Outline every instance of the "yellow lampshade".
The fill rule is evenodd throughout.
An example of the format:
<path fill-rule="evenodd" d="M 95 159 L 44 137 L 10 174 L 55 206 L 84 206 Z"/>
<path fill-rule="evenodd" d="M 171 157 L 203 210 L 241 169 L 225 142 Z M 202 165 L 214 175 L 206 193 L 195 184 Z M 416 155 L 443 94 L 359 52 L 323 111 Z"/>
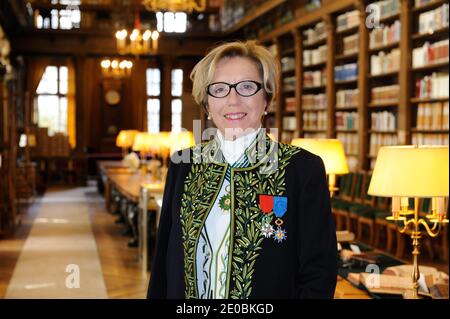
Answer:
<path fill-rule="evenodd" d="M 116 139 L 116 146 L 120 147 L 125 148 L 131 147 L 133 145 L 134 139 L 136 135 L 139 132 L 136 130 L 121 130 L 118 135 Z"/>
<path fill-rule="evenodd" d="M 297 138 L 292 140 L 291 145 L 297 146 L 306 150 L 321 157 L 324 163 L 325 169 L 327 174 L 347 174 L 349 171 L 343 146 L 339 140 L 335 139 L 315 139 L 301 138 Z"/>
<path fill-rule="evenodd" d="M 133 151 L 148 152 L 150 151 L 153 144 L 155 143 L 154 136 L 148 133 L 142 132 L 138 132 L 134 138 L 134 143 L 133 141 L 132 149 Z"/>
<path fill-rule="evenodd" d="M 399 146 L 381 147 L 378 154 L 369 187 L 368 192 L 371 195 L 386 197 L 400 196 L 401 197 L 429 197 L 448 196 L 449 192 L 449 150 L 448 146 Z"/>
<path fill-rule="evenodd" d="M 195 144 L 193 133 L 189 131 L 181 131 L 183 132 L 176 133 L 172 133 L 170 138 L 171 140 L 170 149 L 170 153 L 194 146 Z"/>

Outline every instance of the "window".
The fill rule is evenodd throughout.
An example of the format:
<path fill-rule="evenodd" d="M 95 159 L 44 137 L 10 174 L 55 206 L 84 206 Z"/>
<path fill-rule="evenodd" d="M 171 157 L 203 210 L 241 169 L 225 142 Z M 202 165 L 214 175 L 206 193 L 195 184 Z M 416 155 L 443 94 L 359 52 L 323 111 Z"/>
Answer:
<path fill-rule="evenodd" d="M 48 127 L 48 135 L 53 135 L 58 132 L 68 135 L 68 99 L 67 95 L 68 91 L 68 66 L 47 66 L 38 86 L 36 93 L 37 93 L 37 103 L 38 125 L 40 127 Z"/>
<path fill-rule="evenodd" d="M 182 126 L 182 101 L 180 97 L 182 96 L 183 74 L 183 69 L 173 69 L 171 76 L 171 93 L 172 97 L 171 108 L 171 128 L 172 132 L 181 132 Z"/>
<path fill-rule="evenodd" d="M 58 10 L 56 9 L 52 9 L 49 14 L 41 14 L 37 9 L 36 23 L 36 28 L 41 29 L 65 29 L 67 30 L 80 27 L 81 13 L 78 6 L 82 2 L 79 0 L 52 0 L 51 4 L 56 4 L 65 5 L 67 8 Z"/>
<path fill-rule="evenodd" d="M 158 32 L 171 32 L 182 33 L 186 32 L 187 24 L 187 14 L 183 12 L 166 12 L 164 13 L 160 12 L 156 12 L 157 22 L 157 28 Z"/>
<path fill-rule="evenodd" d="M 160 97 L 161 77 L 160 70 L 156 68 L 149 68 L 146 70 L 147 98 L 147 131 L 150 133 L 158 133 L 160 130 Z"/>

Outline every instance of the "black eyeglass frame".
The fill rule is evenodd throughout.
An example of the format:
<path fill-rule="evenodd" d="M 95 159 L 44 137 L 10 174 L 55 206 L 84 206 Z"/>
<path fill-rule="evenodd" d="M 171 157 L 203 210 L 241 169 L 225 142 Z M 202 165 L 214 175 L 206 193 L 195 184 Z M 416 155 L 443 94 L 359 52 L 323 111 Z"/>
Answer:
<path fill-rule="evenodd" d="M 237 94 L 243 97 L 249 97 L 254 95 L 259 92 L 262 88 L 262 83 L 256 81 L 250 80 L 243 80 L 245 81 L 240 81 L 234 84 L 230 84 L 226 82 L 216 82 L 209 84 L 206 88 L 207 94 L 213 97 L 218 98 L 224 98 L 230 94 L 232 88 L 234 88 Z M 253 93 L 249 95 L 243 95 L 239 93 L 236 87 L 241 83 L 243 83 L 244 82 L 249 82 L 253 83 L 257 86 L 257 90 Z M 210 92 L 210 87 L 216 84 L 227 84 L 229 89 L 227 94 L 223 96 L 219 97 L 214 95 Z"/>

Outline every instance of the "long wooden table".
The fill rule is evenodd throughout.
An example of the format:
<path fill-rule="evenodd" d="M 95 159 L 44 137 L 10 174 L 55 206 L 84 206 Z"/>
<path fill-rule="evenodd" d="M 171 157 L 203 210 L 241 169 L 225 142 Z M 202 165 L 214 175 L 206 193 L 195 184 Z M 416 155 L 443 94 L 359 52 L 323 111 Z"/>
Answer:
<path fill-rule="evenodd" d="M 160 210 L 162 203 L 162 199 L 164 188 L 164 182 L 158 181 L 153 181 L 151 175 L 140 170 L 136 171 L 131 170 L 123 165 L 121 161 L 100 161 L 98 165 L 104 184 L 106 206 L 107 210 L 111 212 L 111 195 L 113 190 L 119 194 L 126 201 L 138 207 L 138 221 L 137 225 L 138 233 L 139 258 L 142 263 L 143 273 L 146 275 L 148 267 L 148 219 L 148 211 L 156 211 L 155 222 L 157 228 L 159 221 Z"/>

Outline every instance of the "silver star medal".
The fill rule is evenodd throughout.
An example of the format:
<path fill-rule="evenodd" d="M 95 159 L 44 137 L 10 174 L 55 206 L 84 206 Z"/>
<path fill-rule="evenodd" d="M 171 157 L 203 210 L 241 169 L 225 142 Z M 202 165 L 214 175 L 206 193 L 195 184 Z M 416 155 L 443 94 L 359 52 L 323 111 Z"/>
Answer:
<path fill-rule="evenodd" d="M 266 222 L 263 226 L 261 230 L 265 237 L 266 238 L 270 238 L 274 233 L 274 231 L 273 226 Z"/>

